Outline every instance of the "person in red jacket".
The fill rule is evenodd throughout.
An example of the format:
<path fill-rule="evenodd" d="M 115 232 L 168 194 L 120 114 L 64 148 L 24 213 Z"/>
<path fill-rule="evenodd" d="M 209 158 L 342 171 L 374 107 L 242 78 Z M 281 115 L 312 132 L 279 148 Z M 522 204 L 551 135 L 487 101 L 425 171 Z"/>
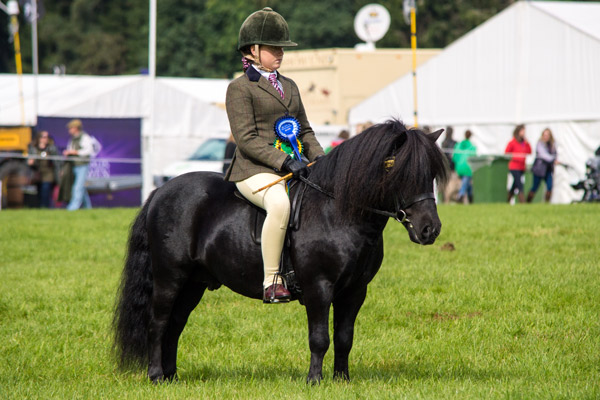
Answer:
<path fill-rule="evenodd" d="M 508 144 L 504 152 L 511 155 L 511 159 L 509 163 L 509 170 L 513 178 L 513 183 L 508 193 L 508 202 L 510 202 L 513 196 L 517 194 L 520 203 L 525 203 L 523 180 L 523 176 L 525 172 L 526 165 L 525 164 L 526 156 L 531 153 L 531 147 L 525 136 L 525 126 L 522 124 L 516 126 L 513 132 L 513 139 Z"/>

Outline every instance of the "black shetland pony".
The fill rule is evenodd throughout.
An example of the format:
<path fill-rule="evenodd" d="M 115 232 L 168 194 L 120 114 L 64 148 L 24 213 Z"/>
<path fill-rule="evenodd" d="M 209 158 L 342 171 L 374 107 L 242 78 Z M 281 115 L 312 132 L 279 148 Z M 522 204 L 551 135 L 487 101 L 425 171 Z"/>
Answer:
<path fill-rule="evenodd" d="M 299 228 L 291 233 L 290 257 L 303 293 L 301 302 L 305 305 L 308 321 L 311 358 L 307 381 L 315 384 L 321 380 L 323 358 L 330 344 L 328 321 L 331 304 L 334 309 L 334 377 L 349 380 L 348 357 L 352 346 L 355 320 L 367 294 L 367 286 L 379 269 L 383 258 L 383 231 L 390 215 L 404 224 L 412 241 L 424 245 L 433 243 L 442 229 L 433 194 L 434 180 L 444 181 L 446 177 L 445 157 L 435 143 L 442 131 L 426 134 L 419 130 L 406 128 L 400 121 L 392 120 L 375 126 L 338 146 L 312 166 L 309 181 L 316 185 L 305 187 Z M 235 186 L 216 173 L 196 172 L 176 177 L 151 194 L 132 225 L 126 260 L 113 322 L 115 333 L 115 348 L 122 364 L 148 364 L 148 376 L 154 382 L 174 379 L 178 341 L 190 314 L 200 301 L 206 289 L 213 290 L 223 285 L 242 295 L 257 299 L 262 299 L 263 270 L 260 247 L 251 239 L 255 209 L 234 194 Z"/>

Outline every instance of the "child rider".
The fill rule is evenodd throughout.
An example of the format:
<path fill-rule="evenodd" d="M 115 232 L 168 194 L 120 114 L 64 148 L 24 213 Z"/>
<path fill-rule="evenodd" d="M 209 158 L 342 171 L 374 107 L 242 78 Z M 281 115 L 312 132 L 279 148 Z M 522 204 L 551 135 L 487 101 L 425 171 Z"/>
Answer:
<path fill-rule="evenodd" d="M 226 93 L 226 108 L 231 130 L 237 144 L 236 150 L 225 176 L 226 180 L 234 182 L 241 194 L 254 204 L 266 210 L 267 215 L 261 232 L 261 247 L 264 270 L 263 299 L 265 303 L 289 302 L 291 295 L 281 278 L 277 276 L 290 212 L 290 203 L 284 181 L 253 194 L 258 189 L 267 185 L 290 172 L 296 177 L 307 175 L 308 171 L 303 159 L 311 161 L 324 154 L 307 119 L 298 88 L 292 80 L 278 73 L 284 54 L 283 48 L 298 45 L 290 41 L 288 26 L 284 18 L 268 6 L 247 16 L 240 29 L 238 47 L 243 56 L 244 74 L 231 82 Z"/>

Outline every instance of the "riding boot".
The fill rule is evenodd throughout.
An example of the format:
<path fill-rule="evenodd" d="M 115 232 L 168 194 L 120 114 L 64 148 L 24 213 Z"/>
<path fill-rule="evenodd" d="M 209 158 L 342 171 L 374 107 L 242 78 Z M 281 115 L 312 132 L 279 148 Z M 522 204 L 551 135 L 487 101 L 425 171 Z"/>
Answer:
<path fill-rule="evenodd" d="M 521 204 L 525 203 L 525 198 L 523 193 L 521 192 L 519 192 L 518 195 L 519 203 L 521 203 Z"/>
<path fill-rule="evenodd" d="M 527 203 L 531 203 L 535 196 L 535 192 L 530 191 L 528 194 L 527 201 Z"/>
<path fill-rule="evenodd" d="M 548 204 L 549 203 L 552 195 L 552 191 L 547 191 L 545 194 L 545 200 Z"/>
<path fill-rule="evenodd" d="M 285 303 L 290 301 L 291 297 L 291 293 L 286 289 L 284 285 L 280 284 L 274 284 L 264 289 L 263 296 L 263 303 L 269 304 L 280 303 Z"/>

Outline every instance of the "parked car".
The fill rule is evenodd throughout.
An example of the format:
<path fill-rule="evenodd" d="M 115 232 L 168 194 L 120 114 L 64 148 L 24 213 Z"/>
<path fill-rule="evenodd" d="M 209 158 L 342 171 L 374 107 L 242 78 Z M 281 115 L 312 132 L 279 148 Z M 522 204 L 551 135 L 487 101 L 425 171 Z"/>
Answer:
<path fill-rule="evenodd" d="M 155 187 L 159 187 L 167 181 L 172 178 L 185 173 L 197 171 L 203 171 L 222 172 L 226 142 L 225 138 L 211 138 L 202 143 L 190 157 L 183 161 L 174 162 L 166 167 L 161 176 L 154 176 Z"/>

